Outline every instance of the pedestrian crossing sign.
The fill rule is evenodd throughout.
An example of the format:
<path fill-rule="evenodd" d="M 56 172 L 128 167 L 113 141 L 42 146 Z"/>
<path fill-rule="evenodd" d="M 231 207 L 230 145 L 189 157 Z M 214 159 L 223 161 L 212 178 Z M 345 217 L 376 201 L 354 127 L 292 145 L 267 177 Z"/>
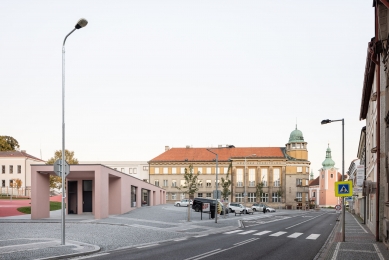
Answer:
<path fill-rule="evenodd" d="M 352 186 L 352 181 L 338 181 L 340 182 L 335 182 L 335 196 L 338 197 L 348 197 L 353 195 Z"/>

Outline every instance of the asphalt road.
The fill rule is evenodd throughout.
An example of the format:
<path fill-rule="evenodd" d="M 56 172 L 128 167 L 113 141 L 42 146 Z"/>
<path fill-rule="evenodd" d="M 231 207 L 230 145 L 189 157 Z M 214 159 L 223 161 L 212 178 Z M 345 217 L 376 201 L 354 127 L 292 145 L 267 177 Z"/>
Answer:
<path fill-rule="evenodd" d="M 309 260 L 314 259 L 316 255 L 322 247 L 330 234 L 336 222 L 338 214 L 326 212 L 307 212 L 306 214 L 286 215 L 276 215 L 268 214 L 266 218 L 247 220 L 243 222 L 244 228 L 217 234 L 189 237 L 161 243 L 153 244 L 148 244 L 133 248 L 108 252 L 97 255 L 93 257 L 89 256 L 88 259 L 182 259 L 190 260 L 203 259 L 275 259 L 290 259 Z"/>

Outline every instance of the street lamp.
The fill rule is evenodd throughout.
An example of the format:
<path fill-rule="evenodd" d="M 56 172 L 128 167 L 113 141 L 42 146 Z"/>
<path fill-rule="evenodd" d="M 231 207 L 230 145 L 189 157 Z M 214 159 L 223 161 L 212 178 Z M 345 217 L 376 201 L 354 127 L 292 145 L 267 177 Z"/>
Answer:
<path fill-rule="evenodd" d="M 247 157 L 251 157 L 256 156 L 256 154 L 252 154 L 250 155 L 245 157 L 245 162 L 244 177 L 244 205 L 246 209 L 247 194 L 246 189 L 246 177 L 247 173 L 246 171 Z"/>
<path fill-rule="evenodd" d="M 62 211 L 61 218 L 61 227 L 62 225 L 61 234 L 61 245 L 65 245 L 65 200 L 66 196 L 65 187 L 65 135 L 65 43 L 67 38 L 77 29 L 85 27 L 88 23 L 87 19 L 81 18 L 77 23 L 72 31 L 66 35 L 63 42 L 62 51 L 62 155 L 61 166 L 62 188 L 62 200 L 61 213 Z"/>
<path fill-rule="evenodd" d="M 326 120 L 322 120 L 321 124 L 328 124 L 332 122 L 334 122 L 341 121 L 342 123 L 342 181 L 344 181 L 344 170 L 345 172 L 344 163 L 344 119 L 335 120 L 331 120 L 327 119 Z M 342 242 L 345 242 L 345 208 L 344 197 L 342 197 Z"/>
<path fill-rule="evenodd" d="M 208 149 L 206 149 L 210 152 L 216 155 L 216 195 L 215 212 L 215 223 L 217 223 L 217 213 L 218 199 L 217 201 L 218 197 L 218 154 L 215 153 Z"/>

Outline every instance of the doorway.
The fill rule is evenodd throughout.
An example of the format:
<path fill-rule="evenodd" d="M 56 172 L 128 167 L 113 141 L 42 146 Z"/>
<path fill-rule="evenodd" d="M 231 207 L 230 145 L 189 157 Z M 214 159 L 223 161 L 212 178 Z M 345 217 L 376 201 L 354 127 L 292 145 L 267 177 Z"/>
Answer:
<path fill-rule="evenodd" d="M 68 184 L 68 214 L 77 214 L 77 181 L 69 181 Z"/>
<path fill-rule="evenodd" d="M 83 212 L 92 212 L 92 180 L 83 180 Z"/>

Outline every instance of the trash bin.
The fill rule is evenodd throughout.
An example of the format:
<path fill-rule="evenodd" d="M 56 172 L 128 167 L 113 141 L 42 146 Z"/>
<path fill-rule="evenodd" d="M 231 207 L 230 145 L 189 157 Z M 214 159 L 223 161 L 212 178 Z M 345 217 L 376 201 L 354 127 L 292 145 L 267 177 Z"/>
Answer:
<path fill-rule="evenodd" d="M 136 207 L 136 202 L 132 202 L 132 207 Z"/>
<path fill-rule="evenodd" d="M 213 210 L 209 211 L 211 212 L 211 217 L 212 219 L 215 218 L 215 211 Z"/>

